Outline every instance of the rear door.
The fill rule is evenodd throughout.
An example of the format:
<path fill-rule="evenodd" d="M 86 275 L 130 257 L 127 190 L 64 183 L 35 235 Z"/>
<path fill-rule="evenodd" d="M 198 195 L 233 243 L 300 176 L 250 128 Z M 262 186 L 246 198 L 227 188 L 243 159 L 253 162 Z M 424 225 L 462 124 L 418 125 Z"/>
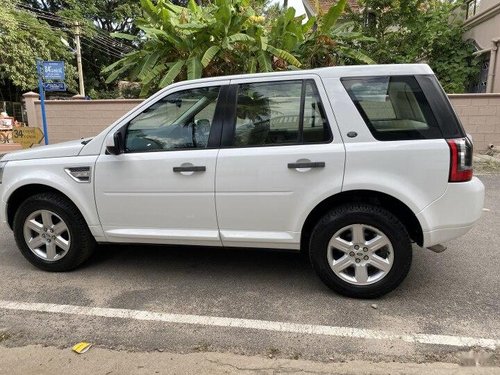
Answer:
<path fill-rule="evenodd" d="M 229 97 L 233 100 L 232 111 L 227 113 L 223 129 L 221 149 L 217 161 L 216 184 L 216 197 L 217 215 L 221 239 L 225 246 L 243 246 L 298 249 L 300 245 L 300 232 L 306 216 L 315 205 L 326 197 L 341 191 L 344 167 L 345 151 L 329 104 L 320 79 L 314 75 L 285 79 L 281 77 L 231 80 Z"/>

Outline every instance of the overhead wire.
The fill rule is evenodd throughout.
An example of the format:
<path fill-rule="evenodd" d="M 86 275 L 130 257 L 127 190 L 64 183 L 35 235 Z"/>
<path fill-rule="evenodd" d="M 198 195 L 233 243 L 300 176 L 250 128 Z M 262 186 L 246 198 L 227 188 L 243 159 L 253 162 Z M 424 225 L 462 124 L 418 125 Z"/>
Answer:
<path fill-rule="evenodd" d="M 22 24 L 17 24 L 17 28 L 27 31 L 34 31 L 32 30 L 34 29 L 29 26 Z M 67 31 L 67 29 L 63 27 L 58 27 L 51 25 L 46 25 L 51 29 L 57 31 Z"/>
<path fill-rule="evenodd" d="M 88 36 L 84 34 L 81 34 L 81 37 L 83 37 L 89 40 L 91 40 L 95 43 L 102 46 L 103 47 L 108 49 L 111 51 L 120 55 L 122 55 L 126 53 L 125 51 L 114 47 L 101 41 L 100 39 L 93 38 Z"/>
<path fill-rule="evenodd" d="M 123 56 L 119 54 L 113 52 L 100 45 L 93 43 L 92 39 L 90 39 L 86 40 L 82 38 L 81 43 L 87 46 L 97 50 L 102 53 L 106 54 L 111 57 L 118 59 L 122 58 Z M 28 31 L 32 31 L 32 30 L 29 26 L 20 24 L 17 27 L 23 30 Z M 53 30 L 65 30 L 65 29 L 50 25 L 47 26 Z M 83 55 L 82 58 L 84 58 Z"/>
<path fill-rule="evenodd" d="M 92 39 L 85 38 L 81 38 L 81 43 L 87 46 L 95 49 L 112 57 L 114 57 L 118 59 L 120 59 L 124 56 L 121 55 L 105 49 L 99 45 L 93 42 Z"/>
<path fill-rule="evenodd" d="M 101 40 L 101 44 L 96 43 L 96 41 L 82 33 L 81 43 L 85 45 L 108 55 L 117 59 L 122 58 L 123 50 L 118 53 L 114 52 L 116 50 L 109 49 L 109 45 L 104 44 Z M 69 23 L 54 19 L 63 26 L 57 26 L 47 23 L 47 26 L 51 29 L 57 31 L 71 31 L 69 27 L 64 26 Z M 97 65 L 96 63 L 82 55 L 82 59 L 92 66 L 100 71 L 102 67 Z M 32 31 L 32 28 L 26 25 L 20 23 L 16 26 L 26 31 Z"/>
<path fill-rule="evenodd" d="M 102 70 L 102 67 L 97 65 L 96 63 L 82 55 L 82 59 L 84 60 L 91 65 L 99 70 L 99 71 Z M 106 53 L 108 52 L 99 48 L 100 47 L 93 46 L 89 43 L 82 41 L 82 43 L 86 45 L 95 49 L 99 50 L 101 52 Z M 23 25 L 18 25 L 18 27 L 26 31 L 30 31 L 31 30 L 29 26 Z M 52 26 L 49 26 L 53 29 L 56 30 L 59 28 Z M 113 55 L 112 55 L 111 57 L 118 57 Z"/>
<path fill-rule="evenodd" d="M 64 19 L 69 21 L 71 22 L 72 21 L 70 18 L 63 16 L 55 14 L 55 13 L 42 10 L 43 9 L 34 8 L 30 6 L 22 4 L 19 4 L 15 5 L 19 8 L 23 8 L 25 10 L 31 11 L 37 13 L 42 13 L 47 15 L 50 16 L 56 17 L 60 19 Z"/>
<path fill-rule="evenodd" d="M 134 49 L 129 46 L 127 46 L 117 41 L 110 38 L 107 39 L 99 35 L 94 35 L 94 38 L 102 41 L 102 42 L 111 44 L 114 48 L 119 49 L 120 49 L 124 52 L 129 52 L 133 50 Z"/>
<path fill-rule="evenodd" d="M 105 48 L 109 48 L 115 54 L 122 54 L 130 52 L 132 48 L 121 44 L 109 36 L 109 34 L 103 30 L 97 27 L 91 28 L 87 25 L 81 25 L 85 28 L 88 28 L 89 30 L 96 33 L 92 38 L 98 44 Z M 56 22 L 61 24 L 70 26 L 74 26 L 74 21 L 66 17 L 42 10 L 21 4 L 17 5 L 24 10 L 33 13 L 37 17 L 48 20 Z M 80 35 L 87 38 L 91 38 L 84 34 Z"/>
<path fill-rule="evenodd" d="M 105 50 L 117 55 L 122 56 L 126 53 L 125 52 L 114 48 L 93 38 L 89 37 L 84 34 L 81 34 L 81 38 L 85 38 L 87 41 L 91 42 L 102 49 L 106 49 Z"/>

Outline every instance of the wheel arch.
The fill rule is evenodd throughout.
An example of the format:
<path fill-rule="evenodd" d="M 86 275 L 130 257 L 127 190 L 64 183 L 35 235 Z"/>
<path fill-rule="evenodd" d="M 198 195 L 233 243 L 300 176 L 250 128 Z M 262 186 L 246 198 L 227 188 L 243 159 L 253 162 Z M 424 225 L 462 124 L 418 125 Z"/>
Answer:
<path fill-rule="evenodd" d="M 88 226 L 89 224 L 82 212 L 69 196 L 60 190 L 51 186 L 43 184 L 37 183 L 33 183 L 25 185 L 19 187 L 11 193 L 8 199 L 7 204 L 6 217 L 7 215 L 7 222 L 10 228 L 13 229 L 13 223 L 15 214 L 22 203 L 28 198 L 36 194 L 43 193 L 54 193 L 62 196 L 74 205 L 79 212 L 86 221 Z"/>
<path fill-rule="evenodd" d="M 309 244 L 310 235 L 316 223 L 322 217 L 331 209 L 338 206 L 349 203 L 367 203 L 382 207 L 394 214 L 403 224 L 406 228 L 412 240 L 416 242 L 419 246 L 423 246 L 423 232 L 421 224 L 413 211 L 404 203 L 400 200 L 388 194 L 376 191 L 368 190 L 352 190 L 338 193 L 327 198 L 317 204 L 309 214 L 304 222 L 301 232 L 301 250 L 307 251 Z"/>

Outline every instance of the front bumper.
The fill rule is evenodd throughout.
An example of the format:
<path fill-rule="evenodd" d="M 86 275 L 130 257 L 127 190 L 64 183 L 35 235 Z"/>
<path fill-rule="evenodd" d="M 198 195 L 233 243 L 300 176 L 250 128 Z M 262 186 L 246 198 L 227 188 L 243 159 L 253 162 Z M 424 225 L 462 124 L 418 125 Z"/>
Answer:
<path fill-rule="evenodd" d="M 471 181 L 460 183 L 449 183 L 446 192 L 438 199 L 423 209 L 417 216 L 418 219 L 422 225 L 423 233 L 423 246 L 428 247 L 448 241 L 461 236 L 468 232 L 481 217 L 484 203 L 484 185 L 477 177 L 473 177 Z"/>

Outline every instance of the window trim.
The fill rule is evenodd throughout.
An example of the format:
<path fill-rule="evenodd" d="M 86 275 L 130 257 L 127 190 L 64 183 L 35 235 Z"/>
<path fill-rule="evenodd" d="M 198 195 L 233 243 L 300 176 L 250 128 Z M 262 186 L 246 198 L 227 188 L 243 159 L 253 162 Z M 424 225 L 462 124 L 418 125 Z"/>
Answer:
<path fill-rule="evenodd" d="M 184 88 L 181 87 L 177 90 L 169 92 L 156 100 L 129 119 L 126 122 L 117 132 L 122 132 L 124 147 L 123 154 L 137 154 L 163 152 L 194 151 L 217 149 L 220 147 L 220 136 L 222 132 L 224 117 L 224 108 L 226 103 L 227 91 L 229 87 L 229 84 L 213 84 L 215 85 L 192 86 Z M 208 88 L 219 88 L 219 92 L 215 109 L 212 123 L 206 148 L 201 148 L 164 149 L 157 149 L 137 151 L 129 151 L 125 148 L 128 129 L 132 121 L 154 105 L 171 95 L 172 95 L 187 91 Z"/>
<path fill-rule="evenodd" d="M 444 138 L 463 138 L 467 135 L 460 121 L 444 90 L 437 79 L 434 75 L 416 75 L 414 76 L 421 88 L 428 102 Z"/>
<path fill-rule="evenodd" d="M 304 120 L 305 98 L 306 88 L 306 80 L 302 80 L 301 85 L 301 96 L 300 100 L 299 117 L 299 127 L 298 132 L 299 130 L 298 139 L 298 143 L 305 143 L 303 142 Z"/>
<path fill-rule="evenodd" d="M 226 111 L 222 132 L 220 146 L 221 149 L 226 148 L 234 149 L 241 148 L 280 147 L 285 146 L 296 146 L 320 144 L 328 144 L 334 141 L 333 133 L 331 127 L 330 120 L 327 115 L 323 102 L 324 101 L 318 89 L 315 79 L 311 78 L 293 78 L 287 79 L 281 79 L 265 81 L 255 80 L 246 80 L 242 82 L 231 82 L 228 91 L 227 102 L 230 110 Z M 289 83 L 292 82 L 302 83 L 301 92 L 301 99 L 299 115 L 299 134 L 297 142 L 291 143 L 262 144 L 260 145 L 243 145 L 237 146 L 233 145 L 236 126 L 236 110 L 238 91 L 239 86 L 245 84 L 270 84 Z M 309 142 L 305 143 L 303 140 L 303 130 L 305 98 L 305 94 L 307 83 L 311 83 L 312 88 L 314 93 L 318 99 L 318 109 L 325 120 L 326 124 L 324 125 L 328 134 L 328 140 L 317 142 Z"/>

